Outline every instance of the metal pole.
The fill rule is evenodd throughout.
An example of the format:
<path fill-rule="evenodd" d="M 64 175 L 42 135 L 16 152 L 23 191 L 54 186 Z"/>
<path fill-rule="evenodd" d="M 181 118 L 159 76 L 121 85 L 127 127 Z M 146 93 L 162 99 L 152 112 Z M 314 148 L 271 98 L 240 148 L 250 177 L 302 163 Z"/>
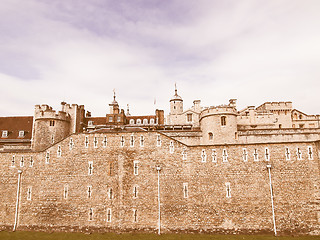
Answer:
<path fill-rule="evenodd" d="M 17 192 L 16 204 L 15 213 L 15 220 L 14 224 L 13 231 L 15 231 L 17 227 L 18 217 L 19 200 L 20 192 L 20 184 L 22 171 L 20 170 L 18 170 L 18 177 Z"/>
<path fill-rule="evenodd" d="M 160 200 L 160 173 L 161 167 L 159 166 L 157 166 L 158 178 L 158 235 L 160 235 L 161 231 L 161 215 Z"/>
<path fill-rule="evenodd" d="M 270 188 L 271 200 L 272 209 L 273 219 L 274 233 L 276 237 L 277 234 L 276 228 L 275 215 L 274 209 L 273 194 L 272 182 L 271 177 L 271 165 L 269 164 L 268 163 L 267 167 L 269 175 Z"/>

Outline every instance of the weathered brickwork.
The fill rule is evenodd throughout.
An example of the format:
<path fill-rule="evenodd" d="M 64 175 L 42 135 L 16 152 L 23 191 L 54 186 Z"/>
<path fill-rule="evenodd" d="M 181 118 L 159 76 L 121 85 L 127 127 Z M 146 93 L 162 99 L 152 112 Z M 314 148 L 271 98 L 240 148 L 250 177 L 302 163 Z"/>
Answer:
<path fill-rule="evenodd" d="M 294 232 L 311 233 L 319 230 L 319 165 L 318 148 L 314 142 L 266 144 L 195 146 L 187 146 L 160 133 L 161 145 L 157 147 L 157 132 L 141 132 L 129 133 L 75 134 L 41 152 L 15 153 L 1 153 L 1 225 L 11 227 L 14 222 L 17 191 L 18 170 L 22 170 L 20 190 L 20 201 L 18 215 L 18 229 L 101 229 L 105 231 L 116 230 L 143 230 L 156 231 L 158 222 L 157 165 L 161 166 L 160 177 L 161 226 L 164 231 L 236 231 L 243 232 L 272 231 L 273 227 L 268 173 L 266 165 L 271 164 L 272 181 L 273 185 L 276 223 L 279 232 Z M 286 160 L 286 147 L 290 152 L 290 160 Z M 297 151 L 298 147 L 301 152 L 301 160 L 298 160 Z M 134 139 L 134 146 L 130 146 L 131 135 Z M 124 140 L 124 147 L 120 146 L 122 135 Z M 244 147 L 247 154 L 247 161 L 244 160 Z M 143 135 L 143 148 L 139 143 Z M 31 200 L 27 199 L 31 187 Z M 269 156 L 264 156 L 267 148 Z M 20 165 L 23 155 L 24 165 Z M 106 136 L 107 146 L 103 145 Z M 258 156 L 255 161 L 255 148 Z M 30 164 L 31 156 L 33 161 L 32 168 Z M 45 159 L 48 151 L 50 158 Z M 86 136 L 89 140 L 86 148 Z M 62 151 L 59 157 L 59 145 Z M 13 166 L 12 159 L 14 155 L 15 161 Z M 71 149 L 70 142 L 71 138 L 73 143 Z M 137 169 L 133 168 L 136 161 Z M 230 186 L 228 192 L 226 183 Z M 174 148 L 171 154 L 172 143 Z M 312 153 L 308 152 L 311 146 Z"/>

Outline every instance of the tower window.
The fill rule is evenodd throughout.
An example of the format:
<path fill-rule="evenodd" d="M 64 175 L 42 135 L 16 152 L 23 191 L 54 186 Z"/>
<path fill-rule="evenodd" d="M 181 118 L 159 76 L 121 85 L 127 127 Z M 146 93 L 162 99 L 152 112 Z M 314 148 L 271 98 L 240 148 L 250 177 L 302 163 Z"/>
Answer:
<path fill-rule="evenodd" d="M 105 135 L 103 142 L 103 147 L 106 147 L 107 145 L 107 137 Z"/>
<path fill-rule="evenodd" d="M 88 198 L 91 198 L 92 194 L 92 186 L 88 186 L 87 194 Z"/>
<path fill-rule="evenodd" d="M 124 145 L 125 139 L 124 141 L 124 136 L 121 136 L 120 143 L 121 147 L 125 146 Z"/>
<path fill-rule="evenodd" d="M 113 199 L 113 192 L 112 188 L 109 188 L 108 191 L 108 197 L 110 200 Z"/>
<path fill-rule="evenodd" d="M 225 126 L 226 124 L 226 116 L 222 116 L 221 119 L 221 126 Z"/>
<path fill-rule="evenodd" d="M 20 167 L 24 167 L 24 156 L 22 156 L 20 162 Z"/>
<path fill-rule="evenodd" d="M 212 151 L 212 162 L 217 162 L 217 156 L 216 151 L 214 148 Z"/>
<path fill-rule="evenodd" d="M 74 139 L 70 138 L 69 144 L 69 148 L 71 151 L 74 145 L 73 140 Z"/>
<path fill-rule="evenodd" d="M 161 142 L 160 135 L 157 135 L 157 140 L 156 138 L 157 144 L 157 146 L 161 146 Z"/>
<path fill-rule="evenodd" d="M 285 150 L 285 154 L 286 160 L 290 160 L 290 151 L 288 147 L 286 147 Z"/>
<path fill-rule="evenodd" d="M 138 197 L 138 187 L 136 186 L 134 186 L 133 191 L 133 197 L 136 198 Z"/>
<path fill-rule="evenodd" d="M 58 145 L 57 152 L 57 157 L 61 157 L 62 153 L 61 147 L 62 146 Z"/>
<path fill-rule="evenodd" d="M 213 133 L 211 132 L 208 133 L 209 139 L 209 140 L 213 140 Z"/>
<path fill-rule="evenodd" d="M 63 195 L 64 199 L 67 199 L 68 195 L 68 186 L 66 186 L 68 185 L 64 186 L 64 190 Z"/>
<path fill-rule="evenodd" d="M 15 156 L 12 156 L 11 166 L 14 167 L 15 165 Z"/>
<path fill-rule="evenodd" d="M 254 161 L 258 161 L 258 150 L 256 149 L 254 149 L 254 154 L 253 152 L 254 160 Z"/>
<path fill-rule="evenodd" d="M 144 136 L 140 136 L 140 147 L 144 147 Z"/>
<path fill-rule="evenodd" d="M 113 122 L 113 117 L 111 115 L 109 118 L 109 122 Z"/>
<path fill-rule="evenodd" d="M 97 137 L 94 137 L 94 148 L 97 148 L 98 146 L 98 142 Z"/>
<path fill-rule="evenodd" d="M 89 219 L 90 221 L 93 220 L 93 210 L 91 207 L 89 210 Z"/>
<path fill-rule="evenodd" d="M 136 222 L 137 222 L 137 210 L 135 209 L 133 209 L 133 221 Z"/>
<path fill-rule="evenodd" d="M 182 153 L 182 160 L 186 160 L 187 158 L 187 154 L 186 147 L 184 147 Z"/>
<path fill-rule="evenodd" d="M 85 146 L 87 149 L 89 145 L 89 141 L 87 135 L 85 138 Z"/>
<path fill-rule="evenodd" d="M 46 164 L 49 164 L 50 157 L 50 153 L 48 152 L 46 152 L 45 161 Z"/>
<path fill-rule="evenodd" d="M 269 149 L 267 148 L 265 148 L 265 160 L 268 161 L 270 160 L 270 156 Z"/>
<path fill-rule="evenodd" d="M 28 187 L 27 192 L 27 200 L 31 201 L 32 191 L 32 187 Z"/>
<path fill-rule="evenodd" d="M 246 148 L 243 148 L 243 161 L 246 162 L 247 162 L 248 158 L 247 159 L 248 155 Z"/>
<path fill-rule="evenodd" d="M 93 171 L 93 163 L 94 162 L 90 161 L 88 163 L 88 175 L 92 175 Z"/>
<path fill-rule="evenodd" d="M 312 146 L 308 146 L 308 158 L 309 160 L 313 160 L 313 153 Z"/>
<path fill-rule="evenodd" d="M 130 138 L 130 147 L 134 147 L 134 141 L 135 143 L 134 135 L 131 135 Z"/>
<path fill-rule="evenodd" d="M 192 122 L 193 118 L 192 120 L 192 115 L 193 114 L 189 113 L 187 115 L 187 122 Z"/>
<path fill-rule="evenodd" d="M 298 160 L 302 160 L 302 153 L 300 149 L 301 148 L 297 148 L 297 152 L 296 155 L 297 153 L 297 158 Z"/>
<path fill-rule="evenodd" d="M 55 121 L 54 120 L 50 120 L 50 126 L 55 126 Z"/>
<path fill-rule="evenodd" d="M 33 162 L 33 157 L 31 155 L 30 159 L 30 163 L 29 167 L 33 167 L 34 161 Z"/>

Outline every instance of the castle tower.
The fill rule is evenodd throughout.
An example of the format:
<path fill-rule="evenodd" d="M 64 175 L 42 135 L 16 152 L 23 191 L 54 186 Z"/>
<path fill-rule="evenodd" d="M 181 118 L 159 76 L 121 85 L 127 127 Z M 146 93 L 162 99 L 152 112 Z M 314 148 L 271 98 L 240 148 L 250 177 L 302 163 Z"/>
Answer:
<path fill-rule="evenodd" d="M 83 105 L 79 106 L 75 104 L 70 105 L 62 101 L 62 110 L 58 112 L 54 110 L 49 106 L 44 104 L 35 106 L 32 141 L 32 149 L 36 151 L 40 151 L 62 140 L 68 136 L 73 133 L 77 133 L 82 131 L 83 123 L 85 112 Z"/>
<path fill-rule="evenodd" d="M 175 84 L 175 95 L 171 98 L 170 103 L 170 113 L 168 114 L 173 115 L 181 114 L 183 111 L 183 101 L 181 97 L 177 94 L 177 88 Z"/>
<path fill-rule="evenodd" d="M 232 143 L 236 142 L 238 137 L 237 134 L 237 112 L 234 104 L 227 105 L 223 105 L 204 109 L 200 114 L 200 126 L 202 133 L 201 144 L 209 145 L 210 144 L 221 144 Z"/>

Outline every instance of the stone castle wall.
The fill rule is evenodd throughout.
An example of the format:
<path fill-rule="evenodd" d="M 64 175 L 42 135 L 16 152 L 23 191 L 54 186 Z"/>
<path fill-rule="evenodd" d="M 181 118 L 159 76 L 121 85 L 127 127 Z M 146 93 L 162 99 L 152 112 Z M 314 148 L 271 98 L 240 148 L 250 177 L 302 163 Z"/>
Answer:
<path fill-rule="evenodd" d="M 281 232 L 319 233 L 319 199 L 320 180 L 319 167 L 319 142 L 272 143 L 268 144 L 237 144 L 202 146 L 187 146 L 159 132 L 144 132 L 124 133 L 74 134 L 41 152 L 17 153 L 0 153 L 0 197 L 0 224 L 2 228 L 13 227 L 17 192 L 18 170 L 22 170 L 21 179 L 19 212 L 18 217 L 18 230 L 29 229 L 63 230 L 78 229 L 90 230 L 99 228 L 106 231 L 121 230 L 121 231 L 136 230 L 156 231 L 158 218 L 157 175 L 156 166 L 160 166 L 161 223 L 163 231 L 257 232 L 271 232 L 273 228 L 270 195 L 269 177 L 266 165 L 271 163 L 275 210 L 277 228 Z M 144 137 L 144 147 L 140 146 L 140 136 Z M 286 147 L 290 153 L 290 160 L 286 160 Z M 134 146 L 130 146 L 132 133 L 134 137 Z M 301 154 L 301 160 L 297 159 L 298 147 Z M 31 189 L 31 200 L 28 200 L 28 189 Z M 134 174 L 134 165 L 138 166 L 137 175 Z M 247 153 L 247 161 L 244 160 L 244 147 Z M 107 146 L 104 147 L 104 137 L 107 137 Z M 124 147 L 120 146 L 122 136 L 124 140 Z M 268 161 L 264 154 L 268 147 Z M 33 167 L 29 165 L 32 156 Z M 87 197 L 89 186 L 91 196 Z M 308 151 L 312 148 L 312 158 Z M 259 155 L 254 161 L 254 153 Z M 156 145 L 161 139 L 161 146 Z M 45 157 L 49 151 L 49 159 Z M 68 189 L 66 197 L 64 191 Z M 14 155 L 14 167 L 12 160 Z"/>

